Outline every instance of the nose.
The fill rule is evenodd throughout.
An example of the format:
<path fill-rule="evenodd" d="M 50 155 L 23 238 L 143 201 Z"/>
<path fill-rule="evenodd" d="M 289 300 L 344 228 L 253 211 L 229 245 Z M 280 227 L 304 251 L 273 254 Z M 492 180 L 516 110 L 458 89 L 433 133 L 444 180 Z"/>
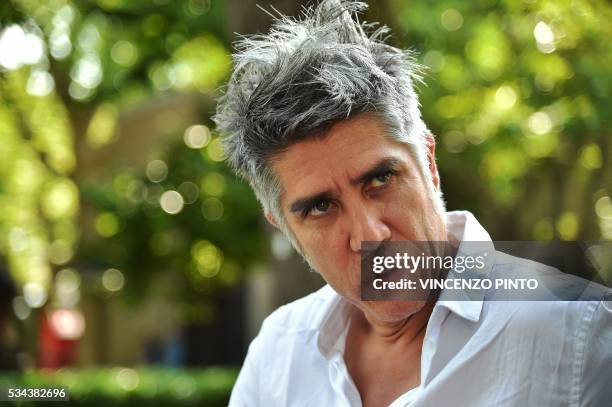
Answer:
<path fill-rule="evenodd" d="M 356 206 L 351 212 L 351 219 L 349 243 L 351 249 L 355 252 L 360 253 L 362 249 L 362 242 L 367 241 L 375 242 L 379 243 L 390 239 L 391 235 L 391 230 L 383 220 L 375 207 L 366 205 Z M 369 247 L 368 250 L 375 249 L 375 247 Z"/>

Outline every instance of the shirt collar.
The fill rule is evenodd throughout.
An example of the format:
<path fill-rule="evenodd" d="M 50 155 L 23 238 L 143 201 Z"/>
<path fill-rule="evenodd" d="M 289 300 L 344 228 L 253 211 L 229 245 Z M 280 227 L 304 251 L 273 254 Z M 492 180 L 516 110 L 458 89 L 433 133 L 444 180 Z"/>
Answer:
<path fill-rule="evenodd" d="M 336 351 L 343 353 L 344 341 L 339 339 L 344 338 L 350 317 L 351 304 L 337 293 L 328 285 L 322 289 L 328 291 L 327 299 L 323 304 L 319 320 L 314 324 L 315 330 L 318 326 L 319 333 L 317 340 L 317 346 L 320 352 L 324 357 L 329 358 Z"/>
<path fill-rule="evenodd" d="M 320 352 L 324 357 L 329 358 L 336 351 L 343 352 L 344 338 L 348 325 L 351 306 L 349 302 L 336 293 L 331 287 L 326 286 L 325 290 L 329 290 L 327 298 L 321 310 L 320 316 L 314 324 L 314 328 L 320 330 L 317 339 L 317 346 Z M 454 211 L 446 213 L 446 227 L 449 238 L 459 242 L 466 241 L 477 241 L 490 242 L 491 238 L 484 228 L 469 211 Z M 434 307 L 443 307 L 463 318 L 474 322 L 479 321 L 483 305 L 483 297 L 463 300 L 444 300 L 444 290 Z"/>
<path fill-rule="evenodd" d="M 492 242 L 490 235 L 469 211 L 453 211 L 446 213 L 446 220 L 447 234 L 449 238 L 459 242 L 459 251 L 468 255 L 471 249 L 461 242 Z M 465 319 L 475 322 L 479 320 L 482 311 L 484 294 L 483 290 L 478 290 L 475 296 L 469 296 L 466 292 L 462 293 L 465 298 L 461 300 L 446 300 L 447 292 L 443 290 L 437 302 L 435 307 L 445 307 L 450 311 Z"/>

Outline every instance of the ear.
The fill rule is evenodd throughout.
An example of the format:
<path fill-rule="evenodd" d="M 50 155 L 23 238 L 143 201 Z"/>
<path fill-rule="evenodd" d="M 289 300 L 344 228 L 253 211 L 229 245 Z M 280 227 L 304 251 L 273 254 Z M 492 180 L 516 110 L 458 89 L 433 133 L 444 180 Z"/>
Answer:
<path fill-rule="evenodd" d="M 278 227 L 278 223 L 272 214 L 266 211 L 265 216 L 268 222 L 272 225 L 276 227 Z"/>
<path fill-rule="evenodd" d="M 439 190 L 440 180 L 436 163 L 435 156 L 435 150 L 436 142 L 434 136 L 430 133 L 426 136 L 427 142 L 427 150 L 428 162 L 429 170 L 431 174 L 433 183 L 436 190 Z"/>

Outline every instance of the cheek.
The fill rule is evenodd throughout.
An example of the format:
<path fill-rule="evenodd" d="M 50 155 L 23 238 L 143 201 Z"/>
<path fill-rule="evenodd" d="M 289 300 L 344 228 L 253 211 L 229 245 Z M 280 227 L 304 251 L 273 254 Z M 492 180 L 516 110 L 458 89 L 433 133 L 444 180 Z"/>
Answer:
<path fill-rule="evenodd" d="M 339 233 L 336 233 L 332 230 L 326 230 L 324 231 L 320 231 L 314 234 L 308 243 L 308 248 L 311 258 L 321 271 L 327 274 L 343 266 L 346 256 L 343 249 L 344 245 L 341 240 L 343 240 Z"/>
<path fill-rule="evenodd" d="M 326 230 L 311 234 L 308 239 L 304 241 L 304 247 L 314 268 L 321 273 L 325 280 L 340 292 L 344 292 L 355 284 L 359 284 L 360 270 L 360 258 L 358 254 L 352 252 L 348 246 L 348 238 L 340 231 L 335 231 L 333 226 Z"/>
<path fill-rule="evenodd" d="M 423 234 L 423 227 L 427 227 L 425 221 L 431 217 L 432 205 L 428 197 L 427 191 L 419 182 L 415 185 L 403 185 L 399 186 L 397 191 L 387 203 L 386 201 L 384 215 L 390 225 L 399 236 L 394 236 L 394 239 L 405 240 L 427 240 Z"/>

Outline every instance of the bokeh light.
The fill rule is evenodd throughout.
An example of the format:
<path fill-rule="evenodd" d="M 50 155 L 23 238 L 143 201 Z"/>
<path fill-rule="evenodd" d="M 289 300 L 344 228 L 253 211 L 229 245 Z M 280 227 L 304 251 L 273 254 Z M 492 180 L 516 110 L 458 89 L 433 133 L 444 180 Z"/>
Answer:
<path fill-rule="evenodd" d="M 166 179 L 168 173 L 168 169 L 167 165 L 164 161 L 160 160 L 152 160 L 147 164 L 146 171 L 147 178 L 151 181 L 157 183 L 161 182 Z"/>
<path fill-rule="evenodd" d="M 102 103 L 96 110 L 90 122 L 86 132 L 86 139 L 89 145 L 95 148 L 100 147 L 107 144 L 113 140 L 116 133 L 116 129 L 118 117 L 118 112 L 116 107 L 110 103 Z"/>
<path fill-rule="evenodd" d="M 216 276 L 219 272 L 223 263 L 223 253 L 213 244 L 209 241 L 205 240 L 200 240 L 193 245 L 191 249 L 192 257 L 195 263 L 198 274 L 202 277 L 209 278 Z"/>
<path fill-rule="evenodd" d="M 138 52 L 136 46 L 132 42 L 124 40 L 119 40 L 112 46 L 111 51 L 111 57 L 113 61 L 120 65 L 127 67 L 132 66 L 137 60 L 138 56 Z"/>
<path fill-rule="evenodd" d="M 105 212 L 97 216 L 95 220 L 95 228 L 99 235 L 105 237 L 111 237 L 117 234 L 120 229 L 120 225 L 119 220 L 115 214 L 109 212 Z"/>
<path fill-rule="evenodd" d="M 536 24 L 536 25 L 533 31 L 534 38 L 535 38 L 538 50 L 544 53 L 549 53 L 554 52 L 555 48 L 553 44 L 555 37 L 553 32 L 549 25 L 541 21 Z"/>
<path fill-rule="evenodd" d="M 505 85 L 498 88 L 495 94 L 495 101 L 500 108 L 504 109 L 508 109 L 512 108 L 515 104 L 517 100 L 517 95 L 514 89 L 509 86 Z"/>
<path fill-rule="evenodd" d="M 191 204 L 195 202 L 198 198 L 200 193 L 198 186 L 194 182 L 187 181 L 180 184 L 178 188 L 178 192 L 180 193 L 184 200 L 185 204 Z"/>
<path fill-rule="evenodd" d="M 540 111 L 532 114 L 528 120 L 528 126 L 531 131 L 537 135 L 541 135 L 549 132 L 552 128 L 552 123 L 548 114 L 545 112 Z"/>
<path fill-rule="evenodd" d="M 206 150 L 208 155 L 209 159 L 215 162 L 219 162 L 224 160 L 225 156 L 224 152 L 223 147 L 219 138 L 214 138 L 209 144 Z"/>
<path fill-rule="evenodd" d="M 210 172 L 203 177 L 201 181 L 201 191 L 207 195 L 217 197 L 222 196 L 226 188 L 226 182 L 223 176 L 216 172 Z"/>
<path fill-rule="evenodd" d="M 127 391 L 131 391 L 135 390 L 138 386 L 140 382 L 140 378 L 138 374 L 134 369 L 126 368 L 122 368 L 117 371 L 116 380 L 119 385 L 123 390 Z"/>
<path fill-rule="evenodd" d="M 31 309 L 23 296 L 15 296 L 12 302 L 13 310 L 16 317 L 20 320 L 25 320 L 29 317 L 31 313 Z"/>
<path fill-rule="evenodd" d="M 72 309 L 59 309 L 52 311 L 49 318 L 51 327 L 56 333 L 60 339 L 67 340 L 74 340 L 80 338 L 83 334 L 85 330 L 85 320 L 83 315 L 80 311 Z"/>
<path fill-rule="evenodd" d="M 31 32 L 27 32 L 19 25 L 14 24 L 3 27 L 0 33 L 0 65 L 6 69 L 11 70 L 19 69 L 22 65 L 32 65 L 37 63 L 44 57 L 44 44 L 41 38 L 36 34 Z"/>
<path fill-rule="evenodd" d="M 455 31 L 461 28 L 463 24 L 463 17 L 460 12 L 453 8 L 449 8 L 444 11 L 441 15 L 441 23 L 444 28 L 449 31 Z"/>
<path fill-rule="evenodd" d="M 56 274 L 54 287 L 55 291 L 54 296 L 54 300 L 58 307 L 63 308 L 71 308 L 76 306 L 80 299 L 80 289 L 81 279 L 78 273 L 73 269 L 67 268 L 61 270 Z"/>
<path fill-rule="evenodd" d="M 221 219 L 224 213 L 224 207 L 223 202 L 216 198 L 207 198 L 202 204 L 202 213 L 205 219 L 211 221 L 215 221 Z"/>
<path fill-rule="evenodd" d="M 182 195 L 176 191 L 171 190 L 165 192 L 161 195 L 160 202 L 161 207 L 166 213 L 171 214 L 175 214 L 180 213 L 184 206 L 184 201 Z"/>
<path fill-rule="evenodd" d="M 28 307 L 33 308 L 39 308 L 43 306 L 46 302 L 48 297 L 46 289 L 41 284 L 33 282 L 28 282 L 23 287 L 23 296 L 26 303 Z"/>
<path fill-rule="evenodd" d="M 104 271 L 101 279 L 103 287 L 110 292 L 118 292 L 123 288 L 125 283 L 125 279 L 123 273 L 117 269 L 111 268 Z"/>
<path fill-rule="evenodd" d="M 210 131 L 208 127 L 203 125 L 194 125 L 189 127 L 185 130 L 184 137 L 184 141 L 187 146 L 194 149 L 198 149 L 206 147 L 210 141 L 211 137 Z"/>

